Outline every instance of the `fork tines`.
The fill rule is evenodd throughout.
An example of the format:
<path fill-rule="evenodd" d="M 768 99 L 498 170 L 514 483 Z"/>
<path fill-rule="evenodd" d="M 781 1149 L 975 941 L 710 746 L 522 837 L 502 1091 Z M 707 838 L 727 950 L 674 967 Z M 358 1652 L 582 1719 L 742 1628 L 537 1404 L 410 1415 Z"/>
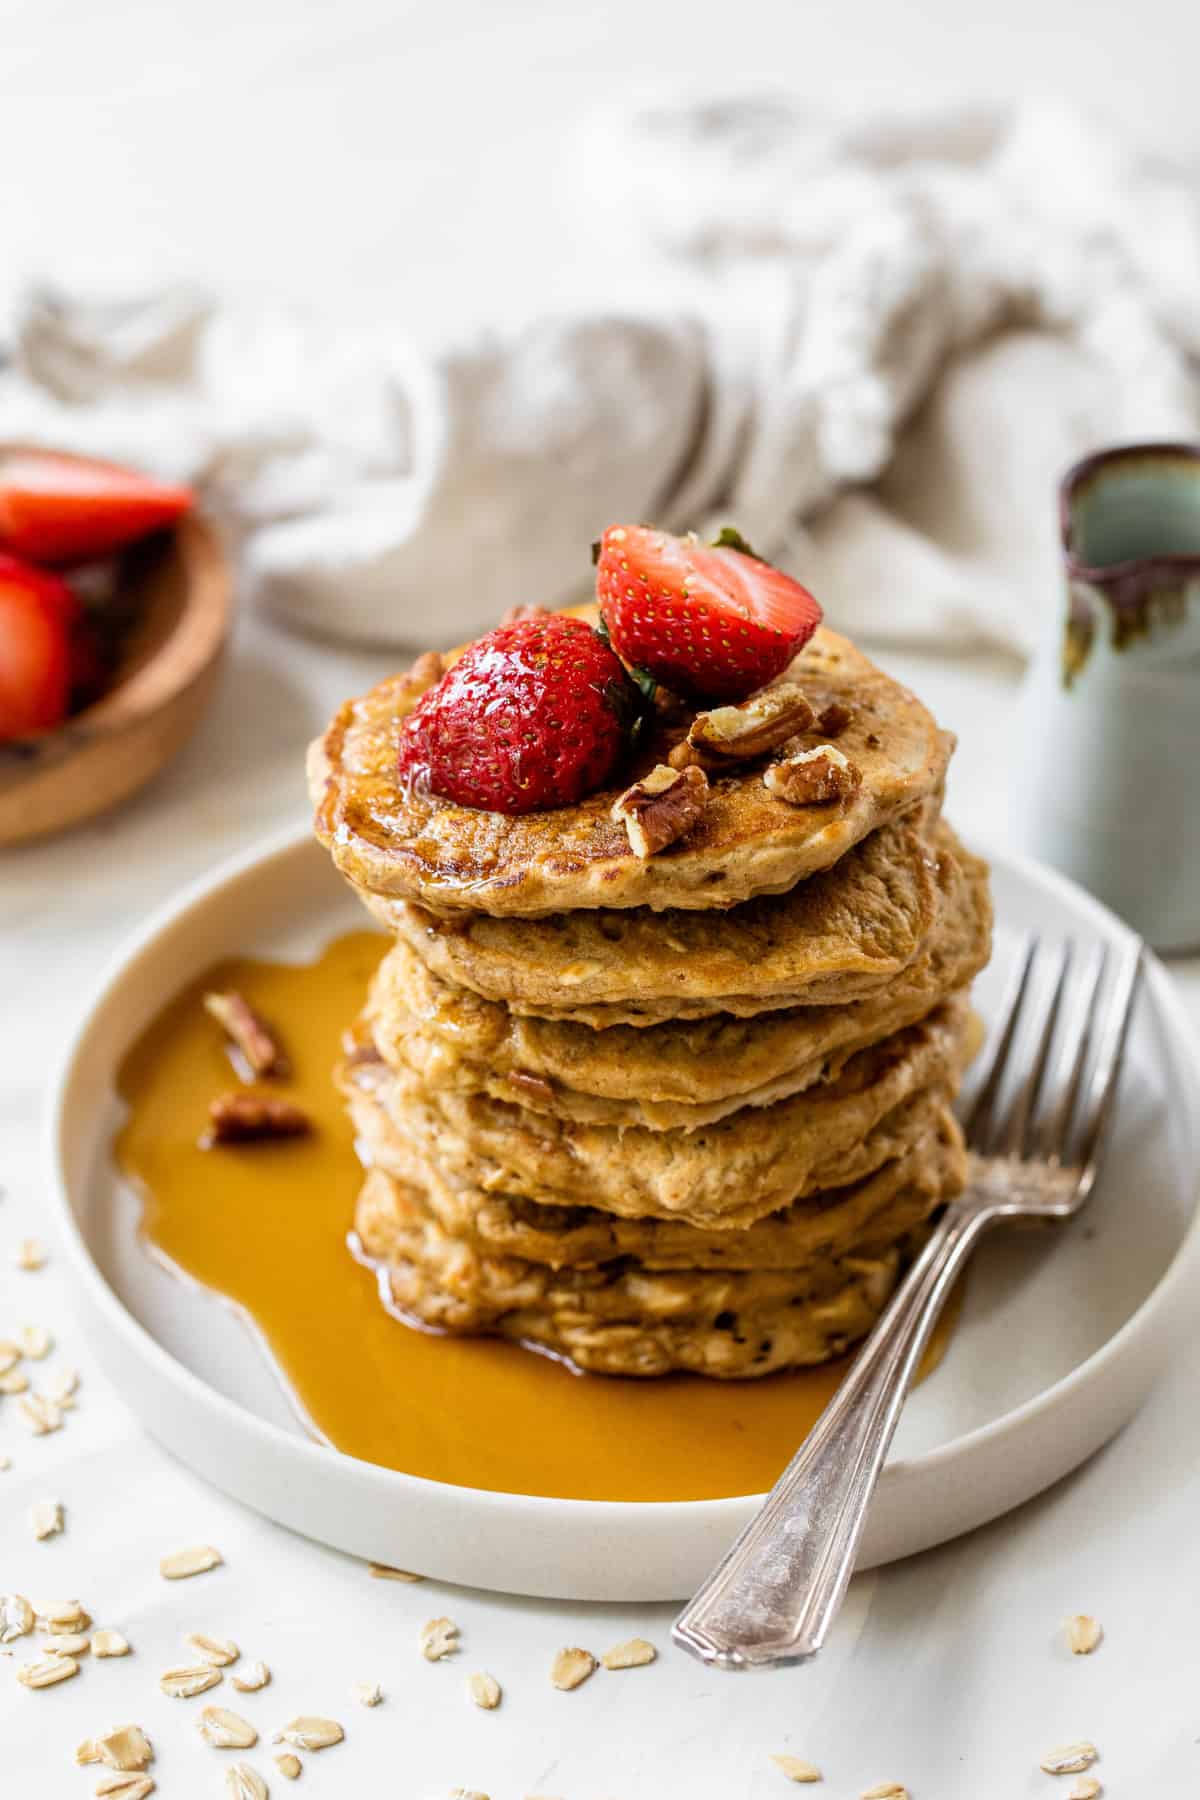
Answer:
<path fill-rule="evenodd" d="M 1072 941 L 1046 945 L 1032 934 L 1025 939 L 1014 962 L 1012 976 L 964 1122 L 969 1145 L 979 1156 L 1029 1159 L 1078 1170 L 1082 1180 L 1091 1181 L 1112 1107 L 1143 964 L 1142 944 L 1135 938 L 1117 950 L 1101 943 L 1082 952 Z"/>

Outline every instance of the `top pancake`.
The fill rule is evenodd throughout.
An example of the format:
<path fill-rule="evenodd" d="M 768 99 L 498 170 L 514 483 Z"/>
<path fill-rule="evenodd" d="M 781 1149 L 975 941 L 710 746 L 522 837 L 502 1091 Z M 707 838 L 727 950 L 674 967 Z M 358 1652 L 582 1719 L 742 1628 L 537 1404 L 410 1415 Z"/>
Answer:
<path fill-rule="evenodd" d="M 664 756 L 680 730 L 659 729 L 612 784 L 575 805 L 516 816 L 467 807 L 401 787 L 397 772 L 400 724 L 441 672 L 431 657 L 342 706 L 326 733 L 309 750 L 309 774 L 317 834 L 345 877 L 369 895 L 418 903 L 434 912 L 527 916 L 589 908 L 722 909 L 761 894 L 776 894 L 837 862 L 855 843 L 940 789 L 953 745 L 918 700 L 836 633 L 821 628 L 795 659 L 783 678 L 799 683 L 816 708 L 842 701 L 852 715 L 837 744 L 862 772 L 861 788 L 846 804 L 795 807 L 767 792 L 759 762 L 713 777 L 705 816 L 684 839 L 646 860 L 632 854 L 624 826 L 610 817 L 616 795 Z"/>

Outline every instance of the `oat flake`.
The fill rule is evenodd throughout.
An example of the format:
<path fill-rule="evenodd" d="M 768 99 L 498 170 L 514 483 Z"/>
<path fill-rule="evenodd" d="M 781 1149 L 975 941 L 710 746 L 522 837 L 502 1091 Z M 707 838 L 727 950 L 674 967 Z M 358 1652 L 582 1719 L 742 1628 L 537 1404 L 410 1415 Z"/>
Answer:
<path fill-rule="evenodd" d="M 225 1786 L 232 1800 L 268 1800 L 269 1791 L 266 1782 L 248 1763 L 240 1762 L 227 1769 L 225 1773 Z"/>
<path fill-rule="evenodd" d="M 820 1770 L 812 1763 L 791 1755 L 783 1754 L 772 1754 L 771 1759 L 786 1777 L 793 1782 L 802 1784 L 820 1782 L 822 1778 Z"/>
<path fill-rule="evenodd" d="M 18 1681 L 30 1688 L 37 1689 L 55 1685 L 76 1675 L 79 1671 L 79 1664 L 72 1657 L 51 1655 L 23 1665 L 17 1672 Z"/>
<path fill-rule="evenodd" d="M 1041 1760 L 1040 1767 L 1049 1774 L 1075 1773 L 1085 1770 L 1098 1760 L 1098 1752 L 1094 1745 L 1085 1741 L 1060 1747 L 1047 1753 Z"/>
<path fill-rule="evenodd" d="M 498 1682 L 489 1674 L 485 1672 L 472 1673 L 468 1680 L 468 1689 L 470 1697 L 474 1704 L 484 1710 L 495 1710 L 502 1700 L 502 1691 Z"/>
<path fill-rule="evenodd" d="M 175 1552 L 163 1557 L 160 1562 L 160 1573 L 165 1579 L 172 1580 L 185 1579 L 211 1570 L 223 1564 L 223 1559 L 218 1551 L 210 1546 L 199 1546 Z"/>
<path fill-rule="evenodd" d="M 303 1768 L 300 1759 L 290 1752 L 284 1752 L 274 1757 L 275 1765 L 287 1780 L 297 1780 Z"/>
<path fill-rule="evenodd" d="M 249 1748 L 258 1742 L 258 1732 L 254 1725 L 231 1710 L 215 1706 L 207 1706 L 201 1713 L 197 1721 L 197 1729 L 206 1742 L 217 1748 Z"/>
<path fill-rule="evenodd" d="M 421 1653 L 427 1660 L 437 1661 L 457 1652 L 459 1648 L 460 1631 L 458 1626 L 449 1618 L 441 1617 L 429 1620 L 422 1626 L 419 1638 Z"/>
<path fill-rule="evenodd" d="M 91 1641 L 91 1649 L 93 1657 L 99 1659 L 121 1657 L 130 1652 L 130 1644 L 120 1632 L 110 1629 L 101 1629 L 93 1634 Z"/>
<path fill-rule="evenodd" d="M 43 1541 L 63 1531 L 64 1519 L 62 1503 L 56 1500 L 42 1500 L 34 1503 L 30 1510 L 30 1521 L 36 1540 Z"/>
<path fill-rule="evenodd" d="M 561 1648 L 551 1665 L 550 1679 L 553 1686 L 563 1692 L 575 1689 L 590 1677 L 597 1667 L 596 1659 L 588 1651 L 575 1647 Z"/>
<path fill-rule="evenodd" d="M 237 1661 L 240 1655 L 239 1647 L 232 1640 L 220 1640 L 201 1633 L 190 1633 L 186 1640 L 189 1647 L 196 1652 L 199 1660 L 214 1667 L 226 1667 Z"/>
<path fill-rule="evenodd" d="M 159 1682 L 160 1691 L 169 1698 L 192 1698 L 220 1683 L 222 1679 L 221 1671 L 208 1665 L 203 1664 L 176 1668 L 163 1673 Z"/>
<path fill-rule="evenodd" d="M 648 1665 L 656 1660 L 657 1653 L 653 1645 L 641 1638 L 633 1638 L 606 1651 L 600 1659 L 605 1669 L 613 1671 Z"/>
<path fill-rule="evenodd" d="M 112 1729 L 106 1734 L 91 1741 L 97 1759 L 120 1771 L 143 1771 L 154 1759 L 153 1747 L 139 1725 L 131 1724 Z"/>
<path fill-rule="evenodd" d="M 231 1676 L 231 1682 L 234 1688 L 242 1692 L 255 1692 L 266 1686 L 271 1680 L 270 1668 L 262 1660 L 254 1660 L 249 1663 L 239 1672 Z"/>
<path fill-rule="evenodd" d="M 1099 1646 L 1103 1634 L 1100 1625 L 1093 1617 L 1086 1615 L 1076 1615 L 1069 1620 L 1067 1626 L 1067 1639 L 1070 1650 L 1076 1655 L 1089 1655 Z"/>
<path fill-rule="evenodd" d="M 113 1800 L 145 1800 L 157 1789 L 153 1777 L 139 1774 L 112 1774 L 101 1779 L 95 1790 L 97 1796 L 109 1797 Z"/>
<path fill-rule="evenodd" d="M 343 1728 L 334 1720 L 313 1716 L 299 1716 L 274 1735 L 272 1743 L 289 1743 L 302 1750 L 317 1751 L 340 1743 L 344 1738 Z"/>

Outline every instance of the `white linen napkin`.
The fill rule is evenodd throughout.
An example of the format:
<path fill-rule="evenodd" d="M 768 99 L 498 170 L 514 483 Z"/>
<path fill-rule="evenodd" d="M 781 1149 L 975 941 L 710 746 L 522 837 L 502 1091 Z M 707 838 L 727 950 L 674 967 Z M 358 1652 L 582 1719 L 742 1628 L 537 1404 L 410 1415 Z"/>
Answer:
<path fill-rule="evenodd" d="M 652 100 L 588 124 L 570 168 L 581 238 L 605 246 L 586 307 L 507 328 L 418 347 L 390 320 L 347 334 L 333 321 L 244 316 L 180 290 L 110 304 L 41 289 L 24 303 L 0 387 L 2 436 L 91 451 L 197 481 L 233 532 L 245 592 L 279 616 L 321 634 L 392 644 L 449 642 L 485 627 L 510 603 L 568 599 L 588 584 L 588 542 L 618 517 L 686 529 L 729 519 L 812 587 L 837 625 L 875 640 L 1032 648 L 1042 611 L 1058 599 L 1054 483 L 1070 460 L 1105 441 L 1195 434 L 1200 426 L 1200 194 L 1183 171 L 1149 160 L 1081 116 L 1048 105 L 950 115 L 815 121 L 809 104 L 749 96 Z M 603 288 L 602 266 L 640 269 L 644 306 Z"/>

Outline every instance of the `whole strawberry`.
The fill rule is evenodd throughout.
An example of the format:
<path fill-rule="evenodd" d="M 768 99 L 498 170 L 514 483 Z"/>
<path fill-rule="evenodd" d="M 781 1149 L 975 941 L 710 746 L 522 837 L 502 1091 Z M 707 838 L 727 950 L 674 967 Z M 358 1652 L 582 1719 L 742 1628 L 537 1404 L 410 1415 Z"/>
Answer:
<path fill-rule="evenodd" d="M 547 613 L 502 625 L 471 645 L 418 704 L 403 725 L 398 769 L 403 782 L 466 806 L 513 814 L 568 805 L 602 787 L 619 759 L 638 710 L 638 692 L 618 658 L 596 631 L 579 619 Z"/>
<path fill-rule="evenodd" d="M 612 644 L 627 665 L 644 670 L 672 691 L 693 700 L 741 700 L 782 672 L 821 622 L 822 610 L 811 594 L 793 579 L 756 557 L 737 533 L 726 529 L 712 547 L 642 526 L 617 525 L 606 529 L 597 548 L 596 591 Z"/>

